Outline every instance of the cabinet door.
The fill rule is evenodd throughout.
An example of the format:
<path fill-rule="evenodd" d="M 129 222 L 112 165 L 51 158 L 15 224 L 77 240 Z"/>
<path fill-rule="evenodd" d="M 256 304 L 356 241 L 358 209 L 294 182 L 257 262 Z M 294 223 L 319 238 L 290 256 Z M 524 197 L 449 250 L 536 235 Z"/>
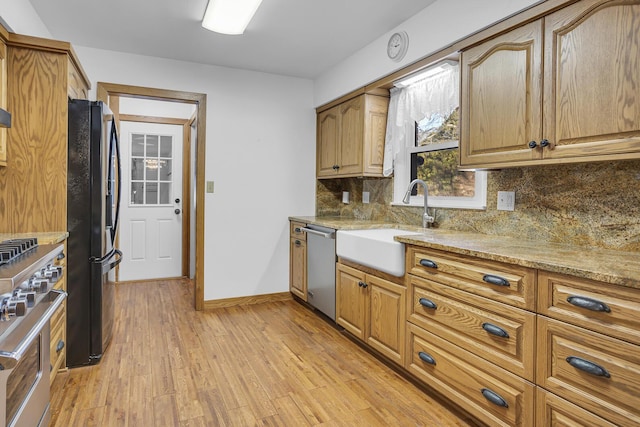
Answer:
<path fill-rule="evenodd" d="M 293 237 L 290 241 L 290 292 L 305 301 L 307 301 L 307 273 L 306 269 L 307 261 L 306 241 L 299 239 Z"/>
<path fill-rule="evenodd" d="M 553 148 L 544 150 L 544 158 L 564 158 L 595 157 L 605 155 L 615 158 L 640 157 L 640 62 L 637 54 L 640 49 L 640 1 L 583 0 L 545 17 L 544 136 L 550 141 Z"/>
<path fill-rule="evenodd" d="M 338 118 L 339 106 L 337 106 L 318 114 L 317 121 L 317 177 L 333 177 L 338 173 L 336 168 L 338 165 L 337 155 L 338 151 L 337 146 L 339 138 L 338 134 L 339 130 Z"/>
<path fill-rule="evenodd" d="M 73 62 L 69 59 L 68 66 L 68 85 L 67 87 L 68 97 L 72 99 L 88 99 L 88 88 L 84 82 L 79 71 L 78 71 Z"/>
<path fill-rule="evenodd" d="M 363 169 L 362 171 L 364 176 L 382 176 L 383 170 L 384 148 L 389 99 L 381 96 L 365 95 L 365 101 L 366 105 L 364 123 L 363 160 Z"/>
<path fill-rule="evenodd" d="M 404 364 L 406 296 L 406 291 L 405 287 L 371 275 L 367 275 L 366 280 L 368 295 L 369 328 L 366 340 L 368 344 L 391 360 L 401 365 Z"/>
<path fill-rule="evenodd" d="M 362 174 L 363 166 L 363 143 L 364 121 L 364 94 L 344 103 L 339 106 L 339 134 L 338 157 L 338 176 L 351 175 L 357 175 Z"/>
<path fill-rule="evenodd" d="M 542 21 L 536 21 L 463 52 L 461 56 L 461 72 L 462 78 L 460 120 L 461 125 L 460 162 L 462 166 L 472 166 L 476 165 L 489 166 L 507 162 L 528 161 L 541 158 L 541 149 L 529 149 L 529 141 L 539 142 L 541 138 L 541 95 Z"/>
<path fill-rule="evenodd" d="M 7 53 L 7 49 L 5 43 L 0 39 L 0 108 L 7 109 L 7 59 L 6 61 Z M 6 166 L 7 162 L 7 130 L 4 128 L 0 128 L 0 166 Z"/>
<path fill-rule="evenodd" d="M 615 425 L 553 394 L 546 391 L 540 387 L 536 387 L 537 391 L 536 400 L 536 426 L 541 427 L 561 427 L 565 426 L 580 427 L 590 427 L 594 426 L 607 427 L 615 427 Z"/>
<path fill-rule="evenodd" d="M 349 332 L 363 341 L 366 335 L 366 326 L 368 319 L 366 307 L 366 302 L 367 290 L 363 285 L 365 282 L 365 274 L 357 270 L 338 263 L 336 266 L 336 323 L 344 327 Z"/>

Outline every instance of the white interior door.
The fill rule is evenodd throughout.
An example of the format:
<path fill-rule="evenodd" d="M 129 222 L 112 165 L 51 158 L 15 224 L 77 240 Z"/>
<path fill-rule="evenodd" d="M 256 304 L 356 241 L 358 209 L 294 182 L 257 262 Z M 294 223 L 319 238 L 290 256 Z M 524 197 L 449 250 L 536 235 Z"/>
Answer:
<path fill-rule="evenodd" d="M 182 276 L 182 166 L 183 126 L 173 125 L 121 121 L 120 126 L 121 137 L 123 192 L 119 238 L 123 257 L 119 272 L 119 281 L 125 281 L 177 277 Z"/>

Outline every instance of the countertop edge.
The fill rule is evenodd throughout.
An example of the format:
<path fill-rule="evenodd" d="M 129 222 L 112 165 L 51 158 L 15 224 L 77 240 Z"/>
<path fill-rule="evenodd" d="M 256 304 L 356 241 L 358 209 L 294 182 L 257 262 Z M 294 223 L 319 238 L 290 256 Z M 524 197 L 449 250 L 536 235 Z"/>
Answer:
<path fill-rule="evenodd" d="M 334 217 L 289 216 L 289 220 L 344 230 L 358 229 L 391 228 L 425 232 L 420 235 L 396 236 L 395 240 L 406 244 L 475 257 L 485 260 L 500 262 L 561 274 L 632 288 L 640 289 L 640 253 L 583 247 L 544 242 L 529 241 L 508 237 L 441 229 L 424 229 L 415 226 L 392 223 Z"/>

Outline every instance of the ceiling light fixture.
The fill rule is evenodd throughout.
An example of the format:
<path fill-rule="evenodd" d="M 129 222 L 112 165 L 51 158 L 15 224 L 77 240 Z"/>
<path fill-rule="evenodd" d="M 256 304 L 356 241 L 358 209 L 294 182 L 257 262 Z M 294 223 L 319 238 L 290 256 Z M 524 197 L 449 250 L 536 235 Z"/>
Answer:
<path fill-rule="evenodd" d="M 202 22 L 202 26 L 207 29 L 219 33 L 233 35 L 239 35 L 243 33 L 263 0 L 209 0 Z"/>

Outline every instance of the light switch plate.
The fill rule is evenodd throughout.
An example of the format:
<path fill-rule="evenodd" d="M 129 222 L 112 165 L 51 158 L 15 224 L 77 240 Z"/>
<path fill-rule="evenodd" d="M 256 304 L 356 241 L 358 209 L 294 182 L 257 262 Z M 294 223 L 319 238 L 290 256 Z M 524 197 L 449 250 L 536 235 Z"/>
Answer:
<path fill-rule="evenodd" d="M 497 210 L 514 211 L 515 205 L 515 191 L 498 191 L 497 198 Z"/>
<path fill-rule="evenodd" d="M 346 204 L 350 203 L 349 202 L 349 192 L 347 191 L 343 191 L 342 196 L 342 202 Z"/>
<path fill-rule="evenodd" d="M 206 192 L 209 193 L 214 193 L 214 181 L 207 181 L 206 184 Z"/>
<path fill-rule="evenodd" d="M 362 200 L 363 204 L 369 204 L 370 202 L 370 193 L 365 191 L 365 192 L 362 193 Z"/>

